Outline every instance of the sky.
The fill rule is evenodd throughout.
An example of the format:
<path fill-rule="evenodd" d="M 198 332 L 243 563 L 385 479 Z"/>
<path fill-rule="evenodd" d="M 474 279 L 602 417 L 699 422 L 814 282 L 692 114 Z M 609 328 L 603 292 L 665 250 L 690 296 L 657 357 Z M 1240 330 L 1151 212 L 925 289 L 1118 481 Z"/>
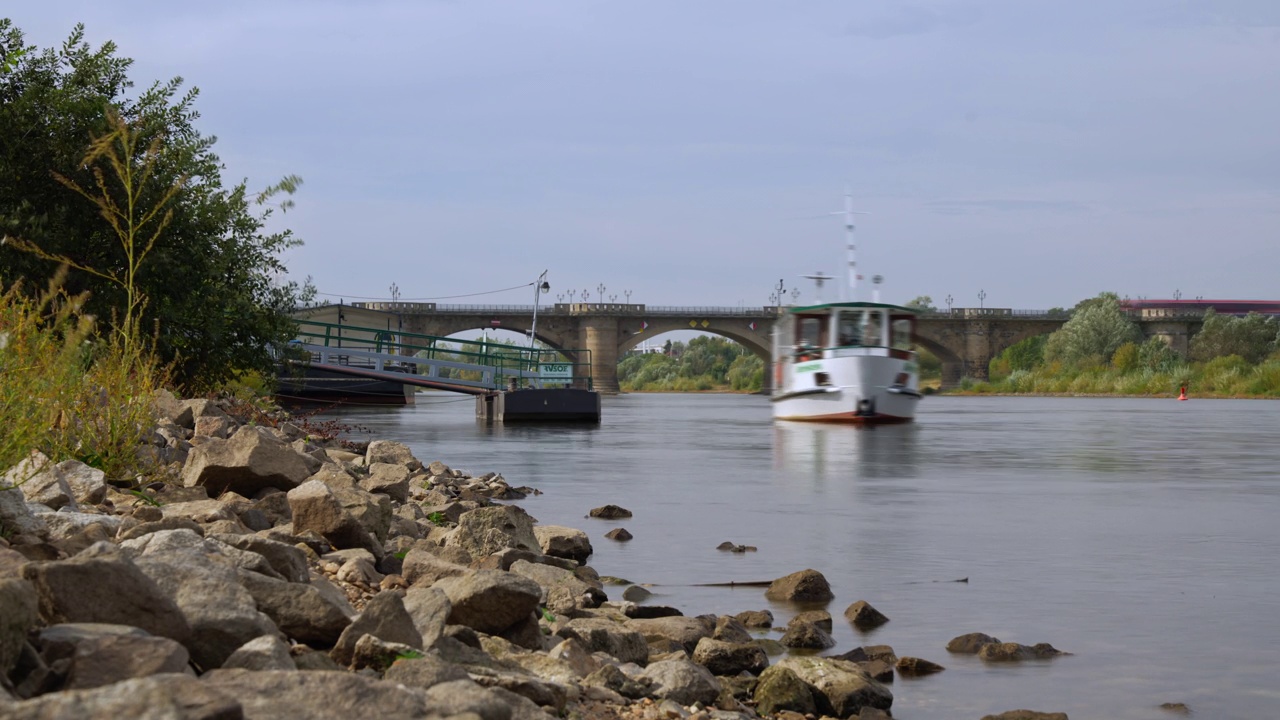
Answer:
<path fill-rule="evenodd" d="M 289 173 L 304 178 L 293 209 L 277 220 L 306 243 L 284 256 L 293 279 L 311 278 L 325 300 L 387 299 L 394 283 L 401 298 L 452 303 L 529 304 L 532 282 L 546 269 L 550 300 L 610 300 L 657 305 L 764 306 L 778 284 L 814 296 L 806 274 L 844 272 L 844 229 L 836 211 L 848 190 L 858 210 L 858 264 L 863 276 L 883 275 L 882 299 L 900 302 L 928 294 L 937 305 L 1036 308 L 1067 306 L 1105 290 L 1132 297 L 1280 298 L 1280 3 L 1275 0 L 920 0 L 644 0 L 227 1 L 215 3 L 53 0 L 12 4 L 2 11 L 40 48 L 60 44 L 79 21 L 93 46 L 111 39 L 135 63 L 129 75 L 139 87 L 178 76 L 199 89 L 200 132 L 215 136 L 226 180 L 264 189 Z"/>

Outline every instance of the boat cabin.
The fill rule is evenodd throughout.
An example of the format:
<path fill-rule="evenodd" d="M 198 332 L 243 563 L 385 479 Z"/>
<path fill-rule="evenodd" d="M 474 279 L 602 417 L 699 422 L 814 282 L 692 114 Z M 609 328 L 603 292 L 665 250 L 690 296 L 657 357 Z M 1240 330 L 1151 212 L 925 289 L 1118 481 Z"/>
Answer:
<path fill-rule="evenodd" d="M 888 356 L 906 360 L 915 356 L 912 350 L 917 311 L 904 307 L 874 303 L 840 303 L 793 309 L 781 325 L 779 335 L 775 340 L 775 358 L 798 363 L 813 360 L 860 356 Z"/>

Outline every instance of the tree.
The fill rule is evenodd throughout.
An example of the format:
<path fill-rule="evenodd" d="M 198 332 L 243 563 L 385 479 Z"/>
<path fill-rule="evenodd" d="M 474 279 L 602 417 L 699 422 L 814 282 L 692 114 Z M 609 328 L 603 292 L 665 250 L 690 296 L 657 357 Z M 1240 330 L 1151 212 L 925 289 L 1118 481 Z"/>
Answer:
<path fill-rule="evenodd" d="M 926 312 L 936 312 L 937 310 L 931 297 L 926 295 L 921 295 L 909 301 L 904 305 L 907 307 L 916 308 Z"/>
<path fill-rule="evenodd" d="M 301 180 L 293 176 L 255 196 L 243 181 L 227 189 L 222 183 L 223 164 L 212 151 L 215 140 L 197 131 L 196 89 L 182 93 L 182 79 L 155 84 L 131 98 L 127 72 L 133 61 L 116 56 L 116 46 L 109 42 L 93 51 L 84 40 L 83 26 L 77 26 L 61 47 L 43 50 L 25 44 L 23 34 L 6 19 L 0 19 L 0 167 L 0 234 L 13 240 L 0 244 L 0 285 L 26 278 L 25 287 L 40 288 L 57 267 L 49 258 L 67 259 L 80 268 L 67 274 L 67 293 L 90 292 L 87 311 L 103 319 L 127 317 L 133 307 L 145 334 L 156 328 L 156 351 L 173 366 L 177 383 L 195 391 L 214 386 L 242 370 L 273 372 L 271 349 L 286 342 L 296 332 L 289 314 L 306 289 L 277 281 L 285 269 L 278 256 L 298 242 L 290 231 L 266 232 L 272 197 L 294 192 Z M 142 261 L 133 260 L 97 201 L 165 210 L 167 222 Z M 113 180 L 108 156 L 100 155 L 86 163 L 86 150 L 111 134 L 113 112 L 131 134 L 131 145 L 118 160 L 136 168 L 149 164 L 149 175 L 132 190 Z M 90 191 L 90 198 L 71 191 L 71 186 Z M 124 285 L 108 278 L 129 278 Z"/>
<path fill-rule="evenodd" d="M 1142 342 L 1141 329 L 1120 309 L 1118 297 L 1113 293 L 1102 293 L 1098 297 L 1083 301 L 1077 305 L 1072 317 L 1057 331 L 1050 335 L 1044 349 L 1045 360 L 1059 360 L 1069 363 L 1077 363 L 1090 358 L 1095 358 L 1101 362 L 1108 362 L 1118 348 L 1128 342 Z"/>
<path fill-rule="evenodd" d="M 1250 363 L 1259 363 L 1276 347 L 1277 337 L 1276 321 L 1253 312 L 1242 318 L 1216 314 L 1212 308 L 1205 313 L 1201 330 L 1192 338 L 1190 348 L 1192 358 L 1200 362 L 1233 355 L 1240 356 Z"/>

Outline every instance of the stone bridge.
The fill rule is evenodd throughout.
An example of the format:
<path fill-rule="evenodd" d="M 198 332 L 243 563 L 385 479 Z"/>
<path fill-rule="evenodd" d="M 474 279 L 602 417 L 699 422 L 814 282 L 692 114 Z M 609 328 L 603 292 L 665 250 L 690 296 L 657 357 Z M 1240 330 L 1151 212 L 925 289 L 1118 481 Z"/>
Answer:
<path fill-rule="evenodd" d="M 594 389 L 607 393 L 618 393 L 617 362 L 630 349 L 665 332 L 690 330 L 723 336 L 744 346 L 767 363 L 771 361 L 771 332 L 781 309 L 777 307 L 683 307 L 606 303 L 558 303 L 538 308 L 537 339 L 577 362 L 590 362 Z M 917 324 L 917 342 L 941 360 L 943 389 L 956 386 L 964 377 L 987 380 L 989 364 L 1001 351 L 1024 339 L 1052 332 L 1067 322 L 1066 314 L 1002 308 L 956 308 L 922 315 Z M 324 322 L 336 322 L 340 311 L 345 324 L 442 337 L 487 328 L 503 329 L 527 335 L 532 327 L 533 305 L 438 305 L 434 303 L 379 302 L 321 306 L 300 311 L 297 315 Z M 1147 337 L 1159 336 L 1185 355 L 1191 337 L 1201 325 L 1200 314 L 1174 315 L 1144 312 L 1135 318 Z M 766 384 L 772 379 L 772 372 L 764 373 Z"/>

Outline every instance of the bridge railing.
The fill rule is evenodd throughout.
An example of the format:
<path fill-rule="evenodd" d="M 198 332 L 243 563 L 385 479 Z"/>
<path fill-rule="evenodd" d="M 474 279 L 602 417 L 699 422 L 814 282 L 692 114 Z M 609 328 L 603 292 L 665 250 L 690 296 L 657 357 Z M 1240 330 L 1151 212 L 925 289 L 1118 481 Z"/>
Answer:
<path fill-rule="evenodd" d="M 307 320 L 295 320 L 298 326 L 297 342 L 322 349 L 312 353 L 312 361 L 382 369 L 386 367 L 422 374 L 430 374 L 446 379 L 453 377 L 492 384 L 496 387 L 536 384 L 542 386 L 564 384 L 591 387 L 592 368 L 591 351 L 586 349 L 566 349 L 562 352 L 548 348 L 511 345 L 483 340 L 469 340 Z"/>
<path fill-rule="evenodd" d="M 1012 317 L 1022 319 L 1068 319 L 1071 315 L 1071 311 L 1063 310 L 1017 309 L 1011 308 L 952 308 L 948 310 L 933 310 L 923 313 L 922 317 L 939 319 L 946 318 L 954 319 L 991 318 Z"/>

